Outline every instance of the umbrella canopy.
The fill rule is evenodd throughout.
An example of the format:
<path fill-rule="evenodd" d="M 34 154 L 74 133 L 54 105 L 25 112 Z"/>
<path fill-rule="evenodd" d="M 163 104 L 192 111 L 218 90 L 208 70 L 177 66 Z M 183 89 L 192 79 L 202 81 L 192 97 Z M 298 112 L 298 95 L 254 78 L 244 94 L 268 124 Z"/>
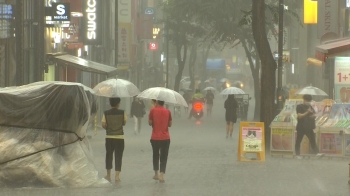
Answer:
<path fill-rule="evenodd" d="M 229 80 L 227 78 L 223 78 L 219 81 L 222 82 L 227 82 Z"/>
<path fill-rule="evenodd" d="M 305 87 L 299 90 L 296 94 L 301 95 L 307 94 L 312 95 L 327 96 L 328 96 L 324 91 L 316 87 L 310 86 L 306 86 L 308 87 Z"/>
<path fill-rule="evenodd" d="M 102 82 L 95 86 L 93 89 L 94 90 L 96 95 L 106 97 L 132 97 L 138 95 L 140 92 L 138 88 L 132 83 L 129 81 L 121 79 L 109 79 L 107 80 Z"/>
<path fill-rule="evenodd" d="M 224 95 L 237 94 L 246 94 L 242 89 L 235 87 L 231 87 L 224 89 L 220 94 Z"/>
<path fill-rule="evenodd" d="M 138 95 L 138 98 L 145 99 L 152 99 L 164 101 L 164 102 L 177 105 L 181 105 L 187 107 L 189 107 L 188 106 L 184 98 L 177 92 L 167 88 L 161 87 L 154 87 L 145 90 Z"/>
<path fill-rule="evenodd" d="M 202 90 L 204 91 L 208 91 L 208 90 L 212 91 L 216 91 L 216 88 L 212 87 L 207 87 Z"/>

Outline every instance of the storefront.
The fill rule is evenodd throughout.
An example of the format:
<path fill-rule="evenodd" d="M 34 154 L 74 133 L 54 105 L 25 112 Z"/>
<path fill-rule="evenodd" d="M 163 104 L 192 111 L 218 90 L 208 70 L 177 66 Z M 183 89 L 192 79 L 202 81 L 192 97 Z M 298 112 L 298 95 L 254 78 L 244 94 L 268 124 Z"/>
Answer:
<path fill-rule="evenodd" d="M 316 53 L 315 58 L 320 61 L 324 63 L 323 68 L 323 72 L 326 77 L 329 81 L 329 88 L 328 92 L 329 97 L 334 99 L 338 103 L 350 103 L 350 99 L 346 99 L 346 95 L 344 95 L 345 90 L 343 89 L 350 84 L 350 38 L 342 38 L 344 39 L 339 39 L 327 42 L 323 44 L 316 47 Z M 350 92 L 349 95 L 350 98 Z"/>

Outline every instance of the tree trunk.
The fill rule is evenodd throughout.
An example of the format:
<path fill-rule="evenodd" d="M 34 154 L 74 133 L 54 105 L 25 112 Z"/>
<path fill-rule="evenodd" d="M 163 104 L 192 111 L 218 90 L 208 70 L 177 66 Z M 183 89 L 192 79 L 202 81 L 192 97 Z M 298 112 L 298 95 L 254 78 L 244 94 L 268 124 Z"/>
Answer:
<path fill-rule="evenodd" d="M 178 72 L 175 78 L 175 82 L 174 89 L 175 91 L 179 92 L 181 77 L 182 79 L 182 75 L 184 68 L 185 64 L 187 55 L 187 43 L 183 43 L 185 44 L 177 44 L 176 47 L 177 56 L 178 64 Z M 181 54 L 182 47 L 184 47 L 183 57 Z"/>
<path fill-rule="evenodd" d="M 254 84 L 255 103 L 255 109 L 254 116 L 254 120 L 260 120 L 261 104 L 261 93 L 260 80 L 259 73 L 261 65 L 260 59 L 258 53 L 255 59 L 256 61 L 255 67 L 259 69 L 254 70 L 253 74 Z"/>
<path fill-rule="evenodd" d="M 197 57 L 197 40 L 198 39 L 194 38 L 191 45 L 192 45 L 191 47 L 191 51 L 189 59 L 189 70 L 190 80 L 191 82 L 189 87 L 190 89 L 194 89 L 195 83 L 194 72 L 195 64 Z"/>
<path fill-rule="evenodd" d="M 275 96 L 275 92 L 276 84 L 275 77 L 276 73 L 275 73 L 277 65 L 273 57 L 267 37 L 265 25 L 265 0 L 252 0 L 252 26 L 253 34 L 256 45 L 261 61 L 262 65 L 261 74 L 261 108 L 260 119 L 265 125 L 265 134 L 266 146 L 268 150 L 270 143 L 270 131 L 269 126 L 271 122 L 275 116 L 275 102 L 274 104 Z"/>
<path fill-rule="evenodd" d="M 211 47 L 211 43 L 210 43 L 205 47 L 203 47 L 202 63 L 202 74 L 201 81 L 204 82 L 207 78 L 208 73 L 207 72 L 206 65 L 209 54 L 210 49 Z"/>
<path fill-rule="evenodd" d="M 252 75 L 254 82 L 254 91 L 255 103 L 254 116 L 254 120 L 258 120 L 259 119 L 260 111 L 260 86 L 259 81 L 260 59 L 256 58 L 256 62 L 254 66 L 253 58 L 251 54 L 251 52 L 248 48 L 246 38 L 243 38 L 241 41 L 243 47 L 245 51 L 249 64 L 251 69 Z"/>

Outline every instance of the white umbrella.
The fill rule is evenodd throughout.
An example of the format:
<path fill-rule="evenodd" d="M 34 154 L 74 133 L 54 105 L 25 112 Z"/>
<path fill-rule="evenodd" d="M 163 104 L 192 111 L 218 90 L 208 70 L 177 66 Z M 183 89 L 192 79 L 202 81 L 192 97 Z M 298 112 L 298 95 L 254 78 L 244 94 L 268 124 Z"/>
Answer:
<path fill-rule="evenodd" d="M 310 86 L 306 86 L 308 87 L 305 87 L 299 90 L 299 92 L 298 90 L 296 94 L 301 95 L 307 94 L 312 95 L 327 96 L 328 96 L 324 91 L 316 87 Z"/>
<path fill-rule="evenodd" d="M 188 106 L 184 98 L 177 92 L 167 88 L 161 87 L 154 87 L 145 90 L 138 95 L 138 98 L 145 99 L 153 99 L 163 101 L 170 104 L 181 105 L 187 107 L 189 107 Z"/>
<path fill-rule="evenodd" d="M 224 95 L 237 94 L 246 94 L 242 89 L 235 87 L 231 87 L 224 89 L 220 94 Z"/>
<path fill-rule="evenodd" d="M 208 90 L 212 91 L 216 91 L 216 88 L 212 87 L 207 87 L 202 90 L 204 91 L 208 91 Z"/>
<path fill-rule="evenodd" d="M 223 78 L 219 81 L 222 82 L 227 82 L 229 80 L 227 78 Z"/>
<path fill-rule="evenodd" d="M 132 97 L 138 95 L 140 92 L 138 88 L 132 83 L 129 81 L 121 79 L 109 79 L 107 80 L 102 82 L 95 86 L 93 89 L 94 90 L 96 95 L 106 97 Z"/>

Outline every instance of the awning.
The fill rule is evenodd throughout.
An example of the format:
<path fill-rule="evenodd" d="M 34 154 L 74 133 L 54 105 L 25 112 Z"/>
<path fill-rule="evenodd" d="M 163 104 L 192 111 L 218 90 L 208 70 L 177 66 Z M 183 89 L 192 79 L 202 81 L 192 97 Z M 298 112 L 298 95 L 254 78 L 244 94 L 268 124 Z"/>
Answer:
<path fill-rule="evenodd" d="M 325 62 L 326 62 L 327 58 L 329 57 L 333 57 L 337 55 L 340 55 L 344 53 L 349 53 L 350 51 L 350 38 L 344 38 L 346 39 L 341 39 L 330 41 L 316 47 L 316 53 L 315 57 L 319 60 Z"/>
<path fill-rule="evenodd" d="M 306 66 L 307 66 L 311 64 L 312 65 L 318 66 L 322 66 L 323 62 L 317 59 L 313 58 L 308 58 L 306 62 Z"/>
<path fill-rule="evenodd" d="M 76 69 L 92 73 L 102 74 L 108 76 L 106 77 L 111 77 L 116 76 L 119 70 L 117 68 L 107 65 L 91 61 L 86 60 L 72 55 L 65 54 L 61 55 L 49 54 L 48 58 L 52 61 L 59 63 L 57 64 L 62 64 L 76 68 Z"/>

